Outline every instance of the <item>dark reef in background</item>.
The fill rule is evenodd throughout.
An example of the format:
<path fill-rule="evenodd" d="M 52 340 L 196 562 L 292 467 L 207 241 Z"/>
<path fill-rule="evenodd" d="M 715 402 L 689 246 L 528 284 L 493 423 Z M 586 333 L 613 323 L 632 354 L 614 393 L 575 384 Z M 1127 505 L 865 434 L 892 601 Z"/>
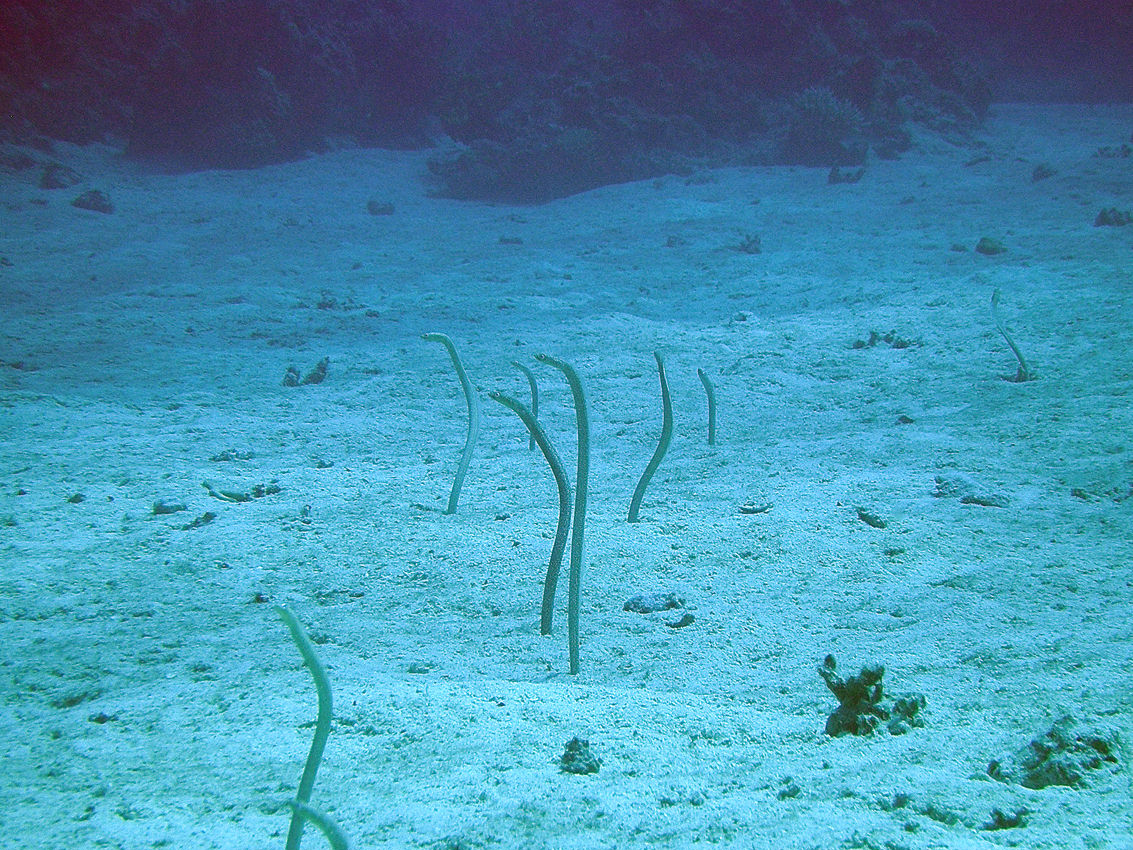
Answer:
<path fill-rule="evenodd" d="M 365 144 L 420 145 L 426 139 L 420 132 L 433 88 L 441 73 L 442 35 L 392 0 L 139 0 L 71 0 L 46 4 L 35 0 L 7 0 L 0 8 L 0 119 L 9 138 L 34 134 L 83 143 L 111 136 L 126 142 L 130 154 L 181 167 L 248 167 L 288 159 L 324 146 L 331 136 L 351 136 Z"/>
<path fill-rule="evenodd" d="M 504 15 L 505 2 L 487 4 L 501 10 L 468 46 L 463 68 L 443 79 L 435 109 L 447 133 L 467 146 L 461 153 L 432 163 L 448 194 L 458 197 L 504 197 L 528 201 L 708 163 L 796 163 L 814 165 L 860 164 L 870 146 L 889 157 L 908 147 L 907 120 L 923 121 L 941 131 L 959 133 L 977 126 L 991 98 L 983 77 L 952 54 L 929 23 L 901 18 L 895 5 L 870 3 L 859 17 L 852 5 L 819 0 L 724 5 L 703 0 L 638 0 L 570 8 L 547 0 L 525 4 L 525 15 Z"/>
<path fill-rule="evenodd" d="M 296 157 L 341 138 L 367 145 L 422 147 L 443 133 L 460 146 L 430 165 L 443 193 L 456 197 L 538 201 L 608 183 L 720 163 L 792 163 L 820 166 L 859 164 L 867 155 L 894 156 L 909 146 L 911 123 L 957 139 L 980 124 L 998 82 L 1016 97 L 1045 80 L 1053 99 L 1129 99 L 1133 84 L 1133 2 L 1101 0 L 1082 6 L 1039 0 L 978 4 L 973 0 L 753 0 L 744 3 L 701 0 L 311 0 L 8 0 L 0 6 L 0 137 L 24 142 L 38 135 L 78 142 L 115 138 L 133 155 L 174 167 L 249 167 Z"/>

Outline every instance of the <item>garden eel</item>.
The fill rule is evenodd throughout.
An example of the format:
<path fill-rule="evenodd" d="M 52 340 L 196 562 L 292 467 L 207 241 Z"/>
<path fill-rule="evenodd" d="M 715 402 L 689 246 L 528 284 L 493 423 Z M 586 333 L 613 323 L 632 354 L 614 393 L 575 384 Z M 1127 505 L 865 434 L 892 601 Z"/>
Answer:
<path fill-rule="evenodd" d="M 538 388 L 535 375 L 529 367 L 516 361 L 512 361 L 512 365 L 521 371 L 526 377 L 530 388 L 531 400 L 530 411 L 533 418 L 538 419 L 539 409 Z M 533 432 L 529 438 L 529 450 L 533 450 L 536 446 L 536 440 Z"/>
<path fill-rule="evenodd" d="M 292 612 L 283 606 L 275 606 L 276 611 L 286 624 L 314 680 L 318 698 L 318 711 L 315 732 L 296 795 L 295 801 L 300 806 L 294 806 L 285 850 L 299 850 L 305 815 L 303 811 L 309 802 L 327 738 L 329 734 L 332 717 L 332 699 L 329 681 L 325 669 L 319 660 L 309 639 L 301 624 Z"/>
<path fill-rule="evenodd" d="M 660 464 L 671 442 L 673 427 L 672 405 L 663 360 L 659 352 L 653 352 L 657 364 L 662 395 L 663 409 L 663 417 L 662 428 L 659 443 L 640 479 L 631 500 L 628 516 L 628 522 L 633 523 L 638 522 L 639 508 L 647 486 Z"/>
<path fill-rule="evenodd" d="M 708 431 L 707 442 L 709 446 L 715 446 L 716 428 L 716 399 L 714 386 L 703 369 L 698 368 L 697 373 L 706 393 L 708 409 Z"/>
<path fill-rule="evenodd" d="M 529 431 L 532 439 L 542 451 L 553 473 L 557 487 L 559 502 L 559 517 L 544 585 L 540 623 L 540 631 L 543 636 L 551 633 L 555 592 L 571 519 L 570 486 L 559 458 L 533 413 L 520 402 L 498 392 L 491 392 L 488 397 L 506 406 L 518 415 Z"/>
<path fill-rule="evenodd" d="M 451 339 L 446 334 L 430 332 L 423 335 L 424 340 L 440 342 L 446 349 L 451 359 L 464 393 L 468 410 L 468 424 L 465 444 L 445 512 L 450 515 L 456 512 L 460 491 L 469 466 L 480 425 L 480 411 L 478 399 Z"/>
<path fill-rule="evenodd" d="M 583 555 L 584 529 L 588 481 L 589 459 L 589 424 L 584 389 L 578 374 L 569 364 L 544 354 L 537 354 L 535 360 L 560 370 L 564 374 L 571 389 L 575 408 L 577 433 L 577 469 L 576 473 L 568 591 L 568 628 L 569 670 L 572 675 L 579 673 L 579 622 L 580 590 Z"/>
<path fill-rule="evenodd" d="M 992 315 L 998 331 L 1003 337 L 1016 357 L 1019 363 L 1016 375 L 1012 382 L 1020 383 L 1032 380 L 1034 376 L 1030 371 L 1019 349 L 1009 334 L 998 312 L 998 306 L 1000 298 L 1000 291 L 997 287 L 993 293 L 991 303 Z"/>

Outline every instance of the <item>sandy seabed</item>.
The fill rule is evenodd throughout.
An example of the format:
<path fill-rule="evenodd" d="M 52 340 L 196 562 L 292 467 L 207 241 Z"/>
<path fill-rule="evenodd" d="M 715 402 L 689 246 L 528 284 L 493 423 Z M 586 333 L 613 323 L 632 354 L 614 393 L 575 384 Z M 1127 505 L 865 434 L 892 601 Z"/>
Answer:
<path fill-rule="evenodd" d="M 1129 743 L 1133 730 L 1133 226 L 1094 226 L 1101 209 L 1133 209 L 1132 107 L 1030 107 L 998 105 L 979 146 L 957 147 L 926 139 L 899 161 L 875 161 L 857 184 L 829 185 L 825 169 L 734 168 L 611 187 L 531 208 L 430 198 L 423 154 L 349 149 L 259 171 L 153 175 L 107 148 L 58 147 L 52 157 L 84 177 L 71 189 L 40 190 L 38 169 L 0 172 L 0 697 L 0 836 L 14 848 L 280 848 L 315 722 L 315 687 L 273 606 L 287 605 L 308 628 L 335 692 L 335 718 L 311 804 L 333 816 L 356 848 L 1133 848 Z M 539 635 L 539 601 L 558 508 L 552 478 L 516 416 L 486 394 L 528 395 L 519 360 L 540 378 L 540 419 L 573 475 L 575 418 L 563 376 L 531 358 L 540 351 L 574 364 L 588 388 L 592 443 L 578 676 L 568 675 L 563 578 L 553 636 Z M 823 726 L 837 703 L 816 671 L 828 653 L 845 673 L 883 663 L 887 689 L 925 695 L 924 725 L 901 735 L 828 737 Z M 988 764 L 1025 747 L 1063 716 L 1124 742 L 1074 787 L 1029 788 L 988 777 Z M 455 516 L 443 514 L 465 436 L 465 403 L 446 353 L 422 332 L 451 335 L 483 402 L 481 435 Z M 645 495 L 639 524 L 626 523 L 629 499 L 661 432 L 661 403 L 653 351 L 665 355 L 676 426 L 671 446 Z M 586 738 L 602 769 L 586 776 L 559 770 L 566 741 Z M 1037 378 L 1023 383 L 989 309 L 998 288 L 1001 315 Z M 685 608 L 644 614 L 622 610 L 627 598 L 672 592 Z M 715 381 L 719 440 L 708 447 L 701 368 Z M 116 208 L 108 215 L 70 205 L 84 189 L 104 190 Z M 323 383 L 283 387 L 288 366 L 304 374 L 329 358 Z M 986 236 L 1007 249 L 990 257 L 973 249 Z M 311 826 L 304 846 L 327 846 Z"/>

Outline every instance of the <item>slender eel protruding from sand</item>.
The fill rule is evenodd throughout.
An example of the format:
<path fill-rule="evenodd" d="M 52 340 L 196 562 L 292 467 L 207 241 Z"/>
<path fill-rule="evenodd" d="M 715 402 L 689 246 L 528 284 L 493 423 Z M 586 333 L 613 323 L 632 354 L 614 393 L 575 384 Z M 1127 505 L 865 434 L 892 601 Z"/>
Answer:
<path fill-rule="evenodd" d="M 716 415 L 717 407 L 716 402 L 715 389 L 713 384 L 703 369 L 698 368 L 697 373 L 706 393 L 708 412 L 708 423 L 707 442 L 709 446 L 714 446 L 716 438 Z"/>
<path fill-rule="evenodd" d="M 628 522 L 635 523 L 639 521 L 638 516 L 641 502 L 649 482 L 659 466 L 670 444 L 673 430 L 672 404 L 663 361 L 660 352 L 655 352 L 654 356 L 657 363 L 663 402 L 663 421 L 659 443 L 639 481 L 631 500 L 628 516 Z"/>
<path fill-rule="evenodd" d="M 456 512 L 461 488 L 469 466 L 480 428 L 480 415 L 479 400 L 473 388 L 454 345 L 451 339 L 443 333 L 430 332 L 423 335 L 423 340 L 439 342 L 444 345 L 451 359 L 464 393 L 468 410 L 468 424 L 465 444 L 449 498 L 445 514 L 452 514 Z"/>
<path fill-rule="evenodd" d="M 559 502 L 559 513 L 557 526 L 544 585 L 540 623 L 541 635 L 551 634 L 555 593 L 571 519 L 571 497 L 570 486 L 559 458 L 533 413 L 520 402 L 498 392 L 491 392 L 488 397 L 506 406 L 518 415 L 528 430 L 532 439 L 542 451 L 551 469 L 557 486 Z"/>
<path fill-rule="evenodd" d="M 579 617 L 581 580 L 589 463 L 589 422 L 583 385 L 576 371 L 569 364 L 540 353 L 534 358 L 563 372 L 571 389 L 575 408 L 577 433 L 577 469 L 576 473 L 568 591 L 568 629 L 569 671 L 572 675 L 579 673 Z"/>
<path fill-rule="evenodd" d="M 538 386 L 534 372 L 528 366 L 513 360 L 511 364 L 521 371 L 527 378 L 530 390 L 531 397 L 530 412 L 533 418 L 537 421 L 539 412 Z M 533 432 L 529 437 L 529 450 L 533 450 L 536 446 L 536 439 Z"/>
<path fill-rule="evenodd" d="M 998 306 L 1000 298 L 1000 291 L 997 287 L 993 293 L 991 301 L 992 316 L 998 331 L 1002 335 L 1017 359 L 1018 363 L 1018 369 L 1013 381 L 1017 383 L 1025 382 L 1033 379 L 1034 375 L 1030 370 L 1021 352 L 1009 334 L 998 312 Z"/>
<path fill-rule="evenodd" d="M 333 850 L 350 850 L 350 845 L 344 833 L 335 821 L 326 814 L 296 800 L 288 800 L 287 805 L 293 810 L 293 815 L 297 815 L 306 820 L 311 822 L 323 832 Z"/>
<path fill-rule="evenodd" d="M 295 801 L 305 807 L 309 802 L 330 728 L 333 712 L 329 679 L 305 631 L 293 613 L 283 606 L 276 606 L 275 610 L 286 624 L 297 647 L 314 680 L 318 699 L 318 711 L 314 735 L 296 795 Z M 304 814 L 294 807 L 286 844 L 286 850 L 299 850 L 303 828 Z"/>

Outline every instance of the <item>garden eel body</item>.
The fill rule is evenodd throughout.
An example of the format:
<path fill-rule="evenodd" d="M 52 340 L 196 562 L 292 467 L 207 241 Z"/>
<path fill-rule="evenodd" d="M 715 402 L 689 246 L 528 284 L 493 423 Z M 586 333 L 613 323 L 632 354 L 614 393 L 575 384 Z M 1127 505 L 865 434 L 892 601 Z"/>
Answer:
<path fill-rule="evenodd" d="M 1008 332 L 998 313 L 998 305 L 1000 297 L 1000 291 L 997 287 L 993 292 L 991 304 L 993 319 L 999 332 L 1003 337 L 1016 357 L 1019 364 L 1014 381 L 1018 383 L 1030 381 L 1033 377 L 1020 351 Z"/>
<path fill-rule="evenodd" d="M 659 466 L 666 452 L 671 441 L 673 426 L 672 405 L 663 360 L 659 352 L 655 352 L 654 356 L 657 363 L 663 403 L 663 422 L 659 443 L 639 481 L 631 500 L 628 516 L 628 522 L 633 523 L 639 522 L 638 515 L 640 507 L 647 485 Z"/>
<path fill-rule="evenodd" d="M 542 451 L 553 473 L 558 490 L 559 506 L 558 522 L 544 585 L 540 623 L 541 635 L 551 634 L 555 592 L 571 519 L 570 487 L 561 463 L 553 447 L 532 412 L 520 402 L 498 392 L 491 392 L 488 397 L 506 406 L 518 415 L 528 429 L 532 439 Z"/>
<path fill-rule="evenodd" d="M 536 378 L 532 370 L 527 366 L 516 361 L 512 361 L 512 365 L 521 371 L 527 378 L 530 390 L 531 398 L 530 412 L 533 418 L 537 420 L 539 411 L 538 388 Z M 529 438 L 529 450 L 536 448 L 536 440 L 533 431 Z"/>
<path fill-rule="evenodd" d="M 569 364 L 544 354 L 539 354 L 534 358 L 561 371 L 567 380 L 572 392 L 576 415 L 577 439 L 577 469 L 576 473 L 568 591 L 568 631 L 569 667 L 571 675 L 579 673 L 579 621 L 580 593 L 589 462 L 589 425 L 584 390 L 578 374 Z"/>
<path fill-rule="evenodd" d="M 309 802 L 330 728 L 332 717 L 332 699 L 329 680 L 323 666 L 319 660 L 305 631 L 293 613 L 283 606 L 276 606 L 275 610 L 284 621 L 314 680 L 318 698 L 318 711 L 315 732 L 296 795 L 296 802 L 305 807 Z M 294 807 L 285 850 L 299 850 L 305 816 L 300 808 Z"/>
<path fill-rule="evenodd" d="M 706 393 L 708 410 L 708 431 L 707 442 L 709 446 L 715 446 L 716 428 L 716 400 L 714 386 L 703 369 L 698 368 L 697 373 L 704 388 Z"/>
<path fill-rule="evenodd" d="M 445 514 L 452 514 L 456 512 L 460 491 L 469 466 L 480 425 L 480 415 L 479 402 L 453 343 L 446 334 L 430 332 L 423 335 L 424 340 L 440 342 L 446 349 L 452 361 L 466 399 L 469 419 L 465 444 L 449 498 Z"/>
<path fill-rule="evenodd" d="M 295 800 L 290 800 L 286 802 L 294 814 L 316 825 L 324 834 L 333 850 L 349 850 L 350 846 L 346 837 L 339 826 L 329 816 L 322 812 Z"/>

